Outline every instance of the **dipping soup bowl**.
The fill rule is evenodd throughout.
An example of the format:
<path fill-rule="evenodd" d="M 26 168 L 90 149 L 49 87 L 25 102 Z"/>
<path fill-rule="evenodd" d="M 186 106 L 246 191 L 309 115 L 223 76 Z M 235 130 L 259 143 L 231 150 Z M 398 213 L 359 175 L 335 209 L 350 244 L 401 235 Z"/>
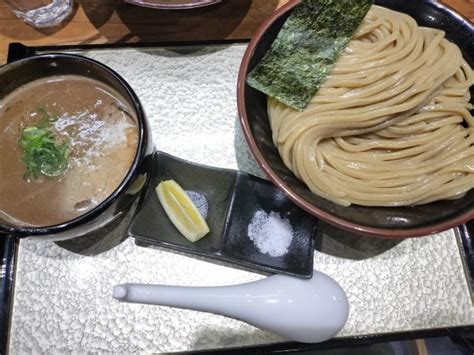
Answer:
<path fill-rule="evenodd" d="M 0 100 L 14 90 L 35 80 L 58 75 L 76 75 L 97 80 L 119 92 L 133 110 L 137 119 L 138 131 L 138 143 L 134 158 L 125 177 L 116 189 L 104 200 L 94 208 L 75 218 L 56 225 L 37 227 L 14 225 L 9 221 L 0 218 L 0 234 L 22 237 L 31 237 L 52 240 L 63 240 L 81 236 L 93 232 L 110 223 L 120 216 L 126 215 L 142 189 L 146 187 L 153 148 L 151 132 L 146 119 L 143 108 L 137 96 L 127 82 L 111 69 L 97 61 L 73 54 L 44 54 L 16 61 L 6 65 L 0 68 Z"/>

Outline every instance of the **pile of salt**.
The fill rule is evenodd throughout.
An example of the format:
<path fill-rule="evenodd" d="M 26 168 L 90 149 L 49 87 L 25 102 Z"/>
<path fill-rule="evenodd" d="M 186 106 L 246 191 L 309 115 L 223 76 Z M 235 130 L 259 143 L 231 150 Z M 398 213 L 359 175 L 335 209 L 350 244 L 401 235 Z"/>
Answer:
<path fill-rule="evenodd" d="M 254 243 L 261 253 L 268 254 L 273 257 L 283 256 L 287 252 L 293 238 L 293 230 L 289 221 L 273 211 L 268 214 L 264 211 L 260 210 L 255 213 L 248 227 L 248 236 Z"/>
<path fill-rule="evenodd" d="M 192 191 L 186 191 L 186 193 L 194 204 L 204 219 L 208 218 L 207 217 L 208 211 L 208 202 L 205 196 L 205 195 L 202 194 L 198 192 Z"/>

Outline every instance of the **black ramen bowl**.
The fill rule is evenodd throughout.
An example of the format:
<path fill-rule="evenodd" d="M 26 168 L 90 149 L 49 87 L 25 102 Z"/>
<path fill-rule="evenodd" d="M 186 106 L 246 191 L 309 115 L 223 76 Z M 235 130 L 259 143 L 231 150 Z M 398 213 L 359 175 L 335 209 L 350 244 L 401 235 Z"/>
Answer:
<path fill-rule="evenodd" d="M 141 187 L 146 186 L 153 147 L 150 130 L 142 107 L 136 95 L 128 84 L 115 72 L 106 66 L 96 61 L 81 56 L 68 54 L 46 54 L 15 61 L 0 68 L 0 100 L 16 89 L 35 80 L 58 75 L 76 75 L 97 80 L 110 87 L 120 93 L 134 111 L 138 121 L 138 128 L 139 132 L 137 149 L 132 163 L 125 177 L 118 187 L 103 201 L 94 208 L 78 217 L 60 224 L 41 227 L 33 227 L 17 226 L 8 221 L 0 219 L 0 234 L 7 234 L 20 237 L 31 236 L 41 237 L 42 239 L 61 240 L 73 238 L 93 232 L 106 225 L 128 212 L 133 203 L 140 193 Z"/>
<path fill-rule="evenodd" d="M 239 71 L 237 94 L 239 117 L 246 139 L 257 161 L 268 176 L 292 201 L 311 214 L 329 223 L 346 230 L 372 236 L 392 238 L 401 238 L 427 235 L 443 231 L 474 219 L 474 189 L 458 200 L 435 202 L 423 205 L 406 207 L 367 207 L 355 205 L 344 207 L 315 195 L 286 167 L 273 143 L 267 112 L 266 95 L 248 86 L 245 81 L 247 75 L 256 65 L 270 47 L 280 29 L 299 1 L 292 1 L 278 10 L 257 30 L 246 51 Z M 446 31 L 446 37 L 460 47 L 465 58 L 472 67 L 474 63 L 474 25 L 448 7 L 433 1 L 381 0 L 374 3 L 391 9 L 409 14 L 422 26 L 438 28 Z"/>

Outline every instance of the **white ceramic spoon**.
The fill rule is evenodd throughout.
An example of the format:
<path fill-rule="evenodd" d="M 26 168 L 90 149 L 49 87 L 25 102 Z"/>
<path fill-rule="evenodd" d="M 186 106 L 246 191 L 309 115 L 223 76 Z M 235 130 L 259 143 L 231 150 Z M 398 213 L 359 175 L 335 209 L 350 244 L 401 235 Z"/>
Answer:
<path fill-rule="evenodd" d="M 175 307 L 209 312 L 223 315 L 243 321 L 291 340 L 302 342 L 319 342 L 327 340 L 336 335 L 342 328 L 347 320 L 349 309 L 347 298 L 343 290 L 336 281 L 324 274 L 315 271 L 312 279 L 305 280 L 281 275 L 275 275 L 253 282 L 238 285 L 215 287 L 188 287 L 136 284 L 123 284 L 115 286 L 113 292 L 113 297 L 121 301 Z"/>

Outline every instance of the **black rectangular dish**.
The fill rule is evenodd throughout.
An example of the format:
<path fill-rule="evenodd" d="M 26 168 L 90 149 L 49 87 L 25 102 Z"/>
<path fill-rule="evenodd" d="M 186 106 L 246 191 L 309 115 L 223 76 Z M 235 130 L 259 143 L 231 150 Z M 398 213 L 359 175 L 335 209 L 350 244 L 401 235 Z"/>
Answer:
<path fill-rule="evenodd" d="M 191 163 L 162 152 L 155 152 L 154 157 L 154 167 L 150 183 L 140 207 L 130 225 L 129 234 L 136 239 L 136 243 L 141 246 L 156 245 L 212 259 L 233 263 L 252 269 L 275 273 L 282 273 L 298 277 L 311 278 L 313 270 L 314 234 L 317 220 L 293 204 L 270 182 L 243 172 L 209 167 Z M 173 179 L 192 196 L 197 195 L 199 200 L 205 204 L 205 213 L 207 222 L 210 228 L 210 233 L 195 243 L 190 242 L 181 235 L 169 220 L 155 193 L 155 187 L 162 181 Z M 278 246 L 276 251 L 261 249 L 263 246 L 248 239 L 248 229 L 255 213 L 277 214 L 281 220 L 289 222 L 294 232 L 291 242 L 287 245 Z M 278 235 L 278 228 L 274 233 Z"/>
<path fill-rule="evenodd" d="M 162 153 L 156 153 L 155 161 L 158 165 L 164 163 L 168 168 L 159 170 L 159 174 L 153 174 L 152 185 L 164 179 L 174 178 L 187 190 L 194 191 L 198 190 L 209 197 L 212 193 L 205 184 L 200 184 L 205 176 L 212 175 L 215 183 L 221 192 L 221 196 L 212 196 L 213 205 L 216 210 L 212 220 L 208 221 L 214 231 L 209 240 L 203 239 L 201 244 L 191 244 L 178 235 L 173 235 L 173 239 L 166 239 L 174 233 L 171 225 L 157 224 L 157 214 L 161 213 L 160 206 L 152 188 L 149 188 L 139 212 L 130 227 L 130 232 L 137 240 L 137 244 L 144 246 L 156 245 L 210 258 L 229 261 L 246 267 L 251 263 L 268 272 L 274 271 L 283 272 L 285 266 L 276 264 L 270 269 L 263 263 L 254 259 L 235 246 L 240 243 L 242 234 L 242 226 L 247 226 L 252 210 L 246 207 L 246 203 L 250 203 L 254 209 L 259 205 L 264 210 L 270 202 L 272 211 L 280 206 L 275 201 L 281 201 L 282 210 L 289 208 L 272 185 L 265 181 L 243 173 L 195 165 Z M 320 349 L 424 337 L 445 336 L 465 336 L 474 333 L 474 326 L 459 327 L 383 334 L 375 334 L 358 337 L 337 338 L 321 344 L 304 344 L 288 342 L 284 343 L 232 349 L 227 350 L 219 349 L 216 353 L 252 354 L 257 352 L 274 353 Z M 0 283 L 1 310 L 0 315 L 0 353 L 5 353 L 8 342 L 8 332 L 11 312 L 15 272 L 16 255 L 18 248 L 18 240 L 4 235 L 0 241 L 1 264 Z M 473 287 L 474 259 L 473 237 L 474 231 L 474 220 L 455 229 L 461 243 L 462 254 L 468 272 L 468 279 Z M 33 55 L 40 51 L 51 50 L 113 48 L 129 47 L 120 45 L 69 46 L 61 47 L 30 47 L 14 44 L 9 49 L 9 62 Z M 313 238 L 308 238 L 300 245 L 295 246 L 295 252 L 301 253 L 313 262 Z M 181 174 L 175 174 L 181 169 L 192 169 L 194 174 L 187 176 L 187 180 L 181 180 Z M 259 192 L 252 195 L 247 194 L 249 190 Z M 150 231 L 144 226 L 154 226 L 154 230 Z M 163 44 L 149 44 L 146 46 L 163 46 Z M 141 47 L 144 45 L 132 45 L 130 47 Z M 294 272 L 298 265 L 292 265 Z M 238 223 L 239 218 L 246 221 Z M 245 248 L 252 248 L 251 243 Z M 302 273 L 309 271 L 306 267 Z"/>

